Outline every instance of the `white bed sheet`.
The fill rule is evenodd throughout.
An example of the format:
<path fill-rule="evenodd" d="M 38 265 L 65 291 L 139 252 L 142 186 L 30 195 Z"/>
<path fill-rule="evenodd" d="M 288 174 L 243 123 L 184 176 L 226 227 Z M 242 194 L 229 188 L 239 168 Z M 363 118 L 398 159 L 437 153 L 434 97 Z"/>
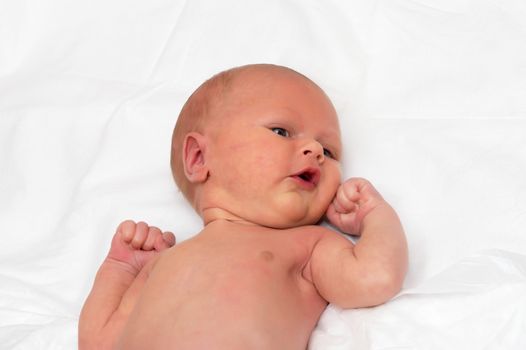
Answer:
<path fill-rule="evenodd" d="M 175 118 L 186 98 L 200 82 L 220 70 L 245 63 L 266 62 L 291 66 L 316 80 L 331 96 L 340 116 L 346 151 L 344 166 L 346 176 L 363 176 L 372 180 L 398 211 L 405 226 L 410 248 L 410 269 L 403 291 L 391 302 L 372 309 L 344 310 L 329 305 L 311 339 L 310 349 L 526 349 L 526 57 L 526 4 L 519 0 L 432 0 L 352 1 L 278 0 L 245 2 L 233 1 L 128 0 L 77 2 L 58 0 L 0 1 L 0 222 L 3 232 L 0 253 L 0 347 L 8 349 L 75 349 L 78 313 L 117 224 L 125 218 L 141 219 L 176 232 L 180 241 L 199 231 L 200 223 L 173 185 L 169 169 L 169 142 Z"/>

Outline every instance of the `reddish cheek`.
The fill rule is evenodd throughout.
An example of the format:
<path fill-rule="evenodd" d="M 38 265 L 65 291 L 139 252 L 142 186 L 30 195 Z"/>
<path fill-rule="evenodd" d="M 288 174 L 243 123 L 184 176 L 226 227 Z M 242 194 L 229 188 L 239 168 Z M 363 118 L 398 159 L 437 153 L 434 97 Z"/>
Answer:
<path fill-rule="evenodd" d="M 262 168 L 262 170 L 268 169 L 273 163 L 273 159 L 272 158 L 265 155 L 257 154 L 259 155 L 257 155 L 253 157 L 253 161 L 254 165 L 255 165 Z"/>
<path fill-rule="evenodd" d="M 272 163 L 272 158 L 267 150 L 260 146 L 261 142 L 259 144 L 256 142 L 241 142 L 239 143 L 232 144 L 227 147 L 227 152 L 232 155 L 233 160 L 237 162 L 237 163 L 242 162 L 248 165 L 261 166 L 270 166 Z"/>
<path fill-rule="evenodd" d="M 241 140 L 224 144 L 224 149 L 225 166 L 231 169 L 237 169 L 237 171 L 235 179 L 238 187 L 254 185 L 255 177 L 260 178 L 266 178 L 282 171 L 279 168 L 283 166 L 283 160 L 281 156 L 284 151 L 277 145 L 273 144 L 269 144 L 269 140 L 256 136 L 248 137 Z"/>
<path fill-rule="evenodd" d="M 228 145 L 227 149 L 231 151 L 232 152 L 236 152 L 240 150 L 242 150 L 246 148 L 250 145 L 250 142 L 244 142 L 240 143 L 236 143 Z"/>

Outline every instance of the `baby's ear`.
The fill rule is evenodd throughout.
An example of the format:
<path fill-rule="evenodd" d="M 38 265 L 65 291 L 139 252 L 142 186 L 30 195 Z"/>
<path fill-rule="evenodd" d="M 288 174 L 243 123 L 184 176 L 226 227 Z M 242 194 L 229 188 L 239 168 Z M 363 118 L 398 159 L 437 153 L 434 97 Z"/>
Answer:
<path fill-rule="evenodd" d="M 195 132 L 190 132 L 185 137 L 183 144 L 183 162 L 185 175 L 189 182 L 194 183 L 203 183 L 208 177 L 208 168 L 205 161 L 206 143 L 206 138 L 202 134 Z"/>

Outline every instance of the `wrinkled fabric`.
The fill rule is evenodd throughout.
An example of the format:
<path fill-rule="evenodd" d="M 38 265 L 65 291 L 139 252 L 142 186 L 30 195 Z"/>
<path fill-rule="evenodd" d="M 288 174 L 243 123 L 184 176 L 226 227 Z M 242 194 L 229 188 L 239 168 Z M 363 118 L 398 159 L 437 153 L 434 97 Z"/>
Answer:
<path fill-rule="evenodd" d="M 404 225 L 410 249 L 410 267 L 402 293 L 391 302 L 371 309 L 343 310 L 330 304 L 311 338 L 311 349 L 525 349 L 524 261 L 526 253 L 526 24 L 526 7 L 521 0 L 460 0 L 329 1 L 305 0 L 235 1 L 127 0 L 74 3 L 64 0 L 0 1 L 0 223 L 2 228 L 0 256 L 0 344 L 7 349 L 75 349 L 78 315 L 117 225 L 125 219 L 143 220 L 176 233 L 180 242 L 199 231 L 202 223 L 175 187 L 170 173 L 169 160 L 171 133 L 182 103 L 201 82 L 222 69 L 249 63 L 266 62 L 290 66 L 315 80 L 332 99 L 340 117 L 345 154 L 342 164 L 344 175 L 367 177 L 396 209 Z"/>

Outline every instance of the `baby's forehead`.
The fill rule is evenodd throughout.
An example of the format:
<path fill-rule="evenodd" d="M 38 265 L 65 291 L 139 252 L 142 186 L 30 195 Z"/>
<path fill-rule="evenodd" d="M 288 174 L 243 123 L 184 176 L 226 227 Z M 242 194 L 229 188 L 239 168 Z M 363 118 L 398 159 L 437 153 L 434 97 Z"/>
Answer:
<path fill-rule="evenodd" d="M 282 94 L 288 94 L 282 89 L 289 89 L 302 91 L 309 90 L 309 96 L 313 96 L 312 100 L 325 107 L 327 118 L 331 120 L 327 123 L 334 125 L 339 129 L 336 112 L 330 99 L 318 85 L 304 75 L 286 67 L 267 65 L 252 65 L 233 69 L 218 74 L 211 79 L 205 91 L 206 101 L 209 117 L 218 117 L 219 121 L 225 117 L 231 116 L 231 112 L 258 102 L 265 100 L 270 103 L 283 98 Z M 295 103 L 291 101 L 291 107 Z"/>
<path fill-rule="evenodd" d="M 244 105 L 258 99 L 265 98 L 271 99 L 279 97 L 279 88 L 286 86 L 292 89 L 301 86 L 309 86 L 319 98 L 320 103 L 326 103 L 332 107 L 332 103 L 329 98 L 319 86 L 307 77 L 291 69 L 284 67 L 258 67 L 256 66 L 237 72 L 223 82 L 226 82 L 222 89 L 221 100 L 219 106 L 227 107 L 231 105 Z"/>
<path fill-rule="evenodd" d="M 231 109 L 235 113 L 236 107 L 242 108 L 254 102 L 259 102 L 263 101 L 268 102 L 267 108 L 274 108 L 273 101 L 279 100 L 279 114 L 286 114 L 292 117 L 297 115 L 296 104 L 301 102 L 289 100 L 283 103 L 282 88 L 301 89 L 307 87 L 314 98 L 310 102 L 316 103 L 321 106 L 320 112 L 316 117 L 327 120 L 319 126 L 328 129 L 328 133 L 339 139 L 340 135 L 339 123 L 336 111 L 330 99 L 320 87 L 311 80 L 297 72 L 290 70 L 261 71 L 256 70 L 252 71 L 243 72 L 234 79 L 230 81 L 231 84 L 223 96 L 223 100 L 220 104 L 223 109 Z"/>

